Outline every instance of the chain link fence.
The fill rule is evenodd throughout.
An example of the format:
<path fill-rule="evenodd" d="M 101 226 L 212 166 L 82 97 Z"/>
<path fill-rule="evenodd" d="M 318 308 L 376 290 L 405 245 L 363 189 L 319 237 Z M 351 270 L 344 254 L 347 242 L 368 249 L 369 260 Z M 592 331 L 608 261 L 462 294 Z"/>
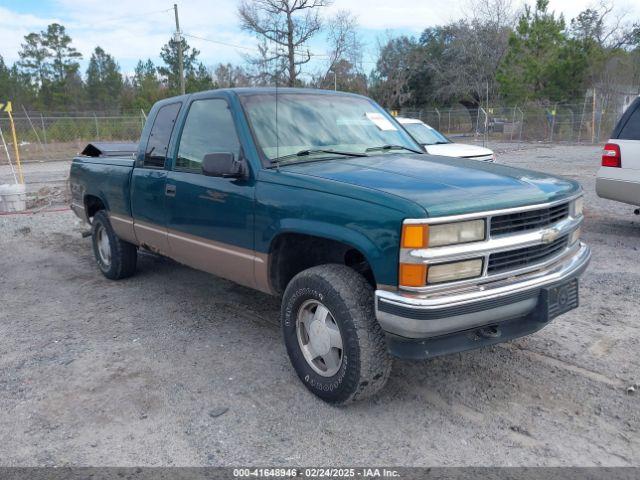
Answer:
<path fill-rule="evenodd" d="M 85 147 L 91 141 L 121 141 L 138 142 L 146 118 L 144 112 L 115 115 L 97 112 L 84 112 L 73 115 L 36 112 L 14 111 L 14 122 L 22 161 L 42 161 L 69 160 Z M 9 118 L 3 114 L 0 118 L 0 127 L 6 141 L 9 145 L 11 141 Z M 0 164 L 7 164 L 6 153 L 0 145 Z"/>
<path fill-rule="evenodd" d="M 594 108 L 590 101 L 583 104 L 559 105 L 547 107 L 535 106 L 507 106 L 469 109 L 464 107 L 412 109 L 403 109 L 399 111 L 400 116 L 420 119 L 434 128 L 450 136 L 467 136 L 482 137 L 487 140 L 507 142 L 550 142 L 587 143 L 597 144 L 607 139 L 622 113 L 622 109 L 607 109 L 599 107 Z"/>

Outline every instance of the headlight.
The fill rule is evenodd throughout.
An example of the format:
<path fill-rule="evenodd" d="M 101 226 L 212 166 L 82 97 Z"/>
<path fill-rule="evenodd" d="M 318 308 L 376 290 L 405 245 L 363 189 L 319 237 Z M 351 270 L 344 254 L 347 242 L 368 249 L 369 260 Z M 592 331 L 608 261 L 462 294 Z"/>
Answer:
<path fill-rule="evenodd" d="M 485 220 L 477 220 L 446 224 L 429 225 L 428 238 L 428 246 L 433 247 L 472 242 L 484 240 L 485 236 Z"/>
<path fill-rule="evenodd" d="M 582 214 L 583 216 L 584 197 L 581 196 L 572 202 L 572 216 L 575 218 L 580 217 Z"/>
<path fill-rule="evenodd" d="M 472 259 L 463 261 L 432 265 L 428 266 L 427 284 L 430 284 L 460 280 L 478 277 L 482 274 L 483 260 L 481 259 Z"/>
<path fill-rule="evenodd" d="M 485 219 L 468 221 L 430 225 L 414 224 L 406 224 L 403 226 L 402 239 L 402 248 L 419 248 L 434 247 L 481 241 L 485 239 Z"/>

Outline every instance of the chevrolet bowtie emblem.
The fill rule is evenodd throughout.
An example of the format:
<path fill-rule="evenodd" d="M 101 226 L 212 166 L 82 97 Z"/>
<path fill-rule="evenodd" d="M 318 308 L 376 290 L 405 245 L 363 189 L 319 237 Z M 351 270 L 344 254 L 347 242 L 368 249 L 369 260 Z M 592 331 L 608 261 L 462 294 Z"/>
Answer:
<path fill-rule="evenodd" d="M 558 238 L 560 234 L 560 230 L 559 230 L 555 228 L 551 228 L 553 229 L 548 229 L 543 231 L 542 234 L 542 241 L 544 244 L 548 244 L 553 242 L 554 241 Z"/>

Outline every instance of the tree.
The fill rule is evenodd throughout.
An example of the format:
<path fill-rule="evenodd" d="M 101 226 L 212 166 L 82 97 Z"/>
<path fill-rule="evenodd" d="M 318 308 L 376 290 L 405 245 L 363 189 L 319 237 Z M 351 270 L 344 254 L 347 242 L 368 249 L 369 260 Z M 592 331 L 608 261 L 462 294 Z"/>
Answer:
<path fill-rule="evenodd" d="M 18 65 L 22 70 L 25 73 L 40 87 L 44 85 L 49 80 L 50 66 L 48 62 L 49 57 L 49 53 L 47 49 L 43 44 L 43 40 L 41 35 L 37 33 L 30 33 L 24 37 L 25 43 L 21 44 L 21 49 L 19 52 L 20 61 Z"/>
<path fill-rule="evenodd" d="M 173 37 L 161 49 L 160 55 L 165 65 L 157 67 L 157 70 L 163 79 L 171 95 L 176 95 L 180 93 L 179 61 L 178 52 L 178 43 Z M 207 83 L 208 74 L 198 61 L 200 51 L 194 48 L 190 47 L 183 37 L 180 42 L 182 51 L 183 65 L 183 73 L 185 77 L 186 91 L 196 91 L 198 87 Z"/>
<path fill-rule="evenodd" d="M 471 110 L 471 117 L 475 119 L 477 110 L 486 97 L 487 89 L 493 98 L 498 97 L 497 71 L 506 51 L 513 20 L 513 16 L 509 0 L 474 0 L 470 5 L 471 12 L 463 20 L 425 29 L 417 40 L 406 38 L 391 39 L 381 48 L 376 70 L 373 77 L 375 86 L 372 91 L 377 98 L 395 108 L 406 106 L 421 108 L 428 104 L 449 104 L 460 103 Z"/>
<path fill-rule="evenodd" d="M 595 44 L 602 49 L 614 50 L 636 45 L 640 31 L 640 22 L 631 23 L 625 20 L 626 14 L 615 11 L 613 1 L 601 0 L 597 6 L 586 9 L 570 22 L 570 33 L 572 38 L 581 41 Z"/>
<path fill-rule="evenodd" d="M 433 95 L 439 102 L 450 103 L 460 103 L 474 111 L 483 103 L 488 95 L 493 98 L 498 97 L 498 86 L 496 80 L 496 74 L 508 48 L 508 39 L 513 27 L 514 17 L 510 0 L 475 0 L 469 4 L 471 11 L 464 20 L 425 30 L 420 39 L 427 59 L 428 75 L 432 80 Z"/>
<path fill-rule="evenodd" d="M 151 108 L 153 104 L 164 96 L 161 83 L 157 76 L 157 69 L 149 58 L 146 62 L 139 61 L 135 69 L 132 84 L 135 95 L 132 103 L 132 107 L 141 109 L 147 111 Z"/>
<path fill-rule="evenodd" d="M 213 69 L 213 81 L 216 88 L 228 88 L 245 87 L 251 84 L 249 75 L 242 67 L 233 65 L 229 63 L 226 64 L 220 63 Z"/>
<path fill-rule="evenodd" d="M 111 55 L 107 54 L 99 45 L 95 49 L 90 59 L 86 74 L 86 88 L 89 102 L 93 108 L 103 109 L 118 109 L 123 86 L 123 81 L 119 66 Z"/>
<path fill-rule="evenodd" d="M 578 99 L 584 91 L 587 69 L 587 54 L 579 42 L 568 38 L 565 31 L 565 22 L 562 16 L 556 18 L 554 13 L 548 11 L 548 0 L 537 0 L 533 9 L 528 4 L 520 18 L 516 29 L 509 38 L 509 50 L 500 67 L 498 78 L 504 97 L 511 102 L 522 102 L 530 100 L 542 100 L 548 102 L 568 102 Z"/>
<path fill-rule="evenodd" d="M 414 95 L 411 85 L 419 70 L 420 54 L 420 46 L 415 39 L 407 36 L 402 36 L 388 39 L 386 43 L 379 45 L 379 53 L 375 71 L 372 74 L 372 80 L 371 93 L 374 98 L 385 107 L 396 109 L 411 103 Z"/>
<path fill-rule="evenodd" d="M 16 104 L 20 103 L 30 105 L 36 103 L 36 95 L 37 91 L 34 85 L 26 74 L 21 72 L 15 64 L 11 67 L 6 64 L 0 54 L 0 90 L 4 100 L 11 100 Z"/>
<path fill-rule="evenodd" d="M 48 25 L 46 30 L 39 33 L 31 33 L 27 35 L 19 53 L 20 59 L 19 66 L 23 73 L 27 74 L 38 90 L 38 101 L 42 106 L 52 108 L 67 109 L 71 106 L 77 105 L 82 96 L 82 83 L 78 75 L 79 64 L 78 60 L 82 58 L 81 54 L 71 45 L 72 39 L 66 34 L 65 27 L 56 23 Z"/>
<path fill-rule="evenodd" d="M 356 19 L 351 12 L 343 10 L 339 12 L 327 22 L 327 43 L 329 47 L 327 67 L 326 71 L 322 74 L 318 83 L 321 88 L 336 88 L 340 90 L 366 94 L 367 87 L 366 76 L 362 71 L 362 44 L 357 33 L 358 24 Z"/>
<path fill-rule="evenodd" d="M 72 41 L 70 36 L 66 34 L 65 27 L 57 23 L 53 23 L 48 26 L 46 31 L 41 32 L 42 45 L 48 50 L 48 55 L 52 60 L 51 70 L 53 74 L 53 80 L 62 83 L 71 75 L 75 74 L 79 68 L 78 60 L 82 59 L 82 54 L 70 45 Z"/>
<path fill-rule="evenodd" d="M 276 65 L 281 66 L 288 85 L 292 87 L 296 85 L 301 66 L 309 62 L 312 56 L 306 45 L 309 40 L 321 30 L 322 24 L 318 9 L 330 5 L 330 0 L 243 0 L 238 9 L 238 14 L 241 24 L 241 28 L 254 34 L 259 38 L 268 42 L 269 47 L 264 56 L 267 61 L 276 61 Z M 277 71 L 276 77 L 280 75 Z"/>
<path fill-rule="evenodd" d="M 258 45 L 258 54 L 254 56 L 245 55 L 245 60 L 248 65 L 248 74 L 253 85 L 258 86 L 282 85 L 288 83 L 285 77 L 286 69 L 286 57 L 273 57 L 270 52 L 270 48 L 266 39 L 263 38 Z"/>

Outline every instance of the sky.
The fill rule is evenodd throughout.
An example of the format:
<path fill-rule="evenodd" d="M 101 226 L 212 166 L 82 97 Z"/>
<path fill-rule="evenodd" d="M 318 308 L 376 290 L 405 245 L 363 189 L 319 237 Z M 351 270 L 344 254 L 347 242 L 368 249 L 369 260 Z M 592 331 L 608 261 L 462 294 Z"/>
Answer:
<path fill-rule="evenodd" d="M 158 64 L 160 47 L 169 40 L 175 29 L 173 4 L 177 2 L 181 28 L 189 44 L 201 51 L 200 60 L 209 67 L 221 62 L 243 63 L 244 55 L 255 53 L 256 39 L 249 34 L 240 30 L 236 12 L 240 0 L 5 0 L 0 0 L 0 53 L 8 64 L 18 60 L 17 54 L 25 34 L 45 29 L 48 24 L 55 22 L 62 23 L 73 40 L 73 45 L 84 55 L 82 66 L 84 70 L 93 49 L 98 45 L 115 57 L 124 73 L 132 72 L 138 60 L 149 58 Z M 349 10 L 357 16 L 364 45 L 365 70 L 372 70 L 379 39 L 402 34 L 418 35 L 424 28 L 463 18 L 468 10 L 469 0 L 336 0 L 325 11 L 328 16 L 340 10 Z M 550 9 L 570 19 L 586 8 L 593 5 L 598 0 L 550 0 Z M 635 0 L 616 0 L 616 8 L 626 13 L 627 18 L 640 18 L 640 3 Z M 323 37 L 319 36 L 308 47 L 318 55 L 326 53 Z M 313 62 L 318 69 L 324 61 L 319 55 Z M 524 0 L 514 0 L 514 6 L 521 8 Z"/>

